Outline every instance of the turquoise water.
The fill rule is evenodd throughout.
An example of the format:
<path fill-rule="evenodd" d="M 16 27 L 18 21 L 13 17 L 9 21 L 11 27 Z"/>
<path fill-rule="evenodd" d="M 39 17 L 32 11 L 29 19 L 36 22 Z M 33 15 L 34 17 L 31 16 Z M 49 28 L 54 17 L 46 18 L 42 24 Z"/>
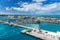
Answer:
<path fill-rule="evenodd" d="M 60 24 L 56 24 L 46 23 L 40 23 L 39 25 L 41 29 L 42 29 L 54 32 L 60 31 Z"/>
<path fill-rule="evenodd" d="M 0 40 L 40 40 L 38 39 L 37 39 L 31 36 L 23 34 L 20 32 L 24 29 L 22 28 L 20 28 L 15 26 L 11 26 L 0 23 Z M 24 24 L 24 26 L 27 26 L 35 28 L 39 28 L 40 30 L 40 28 L 46 30 L 54 32 L 60 31 L 60 24 L 56 24 L 46 23 L 41 22 L 40 24 Z M 0 20 L 8 20 L 6 19 L 8 18 L 3 17 L 3 19 L 1 17 Z M 15 23 L 15 19 L 7 19 L 11 21 L 14 21 Z"/>
<path fill-rule="evenodd" d="M 27 39 L 32 40 L 32 39 L 36 40 L 36 39 L 26 35 L 21 33 L 21 30 L 23 30 L 23 28 L 20 28 L 12 26 L 1 24 L 0 25 L 0 40 L 29 40 Z"/>

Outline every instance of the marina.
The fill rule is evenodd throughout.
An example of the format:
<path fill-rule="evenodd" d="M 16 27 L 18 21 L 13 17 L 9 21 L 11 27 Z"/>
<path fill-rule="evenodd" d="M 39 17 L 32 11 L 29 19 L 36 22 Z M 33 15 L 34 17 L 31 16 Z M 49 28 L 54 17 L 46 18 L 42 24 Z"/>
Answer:
<path fill-rule="evenodd" d="M 44 40 L 49 40 L 47 39 L 52 40 L 59 40 L 60 36 L 59 37 L 60 33 L 60 32 L 55 33 L 43 30 L 41 30 L 34 28 L 29 27 L 21 25 L 16 24 L 18 23 L 9 22 L 5 22 L 5 21 L 2 23 L 15 26 L 21 27 L 26 29 L 33 30 L 30 32 L 27 31 L 29 30 L 23 30 L 22 33 L 28 34 L 33 36 Z M 59 34 L 58 35 L 58 33 L 59 33 Z"/>
<path fill-rule="evenodd" d="M 41 30 L 34 28 L 29 27 L 21 25 L 16 24 L 18 23 L 8 22 L 2 22 L 5 24 L 16 26 L 21 27 L 26 29 L 33 30 L 29 32 L 28 30 L 23 30 L 22 33 L 28 34 L 38 38 L 41 39 L 46 40 L 50 39 L 48 40 L 59 40 L 60 36 L 60 32 L 58 32 L 56 33 L 43 30 Z M 58 33 L 59 33 L 59 34 L 58 35 Z"/>
<path fill-rule="evenodd" d="M 0 0 L 0 40 L 60 40 L 60 0 Z"/>
<path fill-rule="evenodd" d="M 20 23 L 20 22 L 16 21 L 16 22 L 12 22 L 8 20 L 0 20 L 0 23 L 4 24 L 4 25 L 14 26 L 14 27 L 18 27 L 18 28 L 25 28 L 21 31 L 21 33 L 30 35 L 31 36 L 38 38 L 38 39 L 47 40 L 49 39 L 49 40 L 59 40 L 60 39 L 60 32 L 56 31 L 56 32 L 51 32 L 51 31 L 48 31 L 44 29 L 44 30 L 42 28 L 41 25 L 40 25 L 43 20 L 47 20 L 47 19 L 43 19 L 43 20 L 41 18 L 38 17 L 38 18 L 34 18 L 34 20 L 32 20 L 33 21 L 33 23 L 29 23 L 29 21 L 27 22 L 27 21 L 24 21 Z M 41 28 L 39 29 L 38 28 L 33 28 L 33 26 L 32 27 L 29 27 L 29 26 L 25 26 L 21 24 L 27 24 L 28 22 L 29 24 L 39 24 Z M 24 19 L 23 17 L 22 19 Z M 37 25 L 36 27 L 38 27 Z M 27 20 L 28 20 L 28 17 Z M 30 20 L 31 18 L 29 19 Z M 26 22 L 24 23 L 24 22 Z M 26 20 L 26 19 L 25 20 Z M 55 19 L 54 19 L 55 20 Z M 42 21 L 41 20 L 42 20 Z M 39 23 L 40 23 L 40 24 Z M 55 25 L 55 24 L 54 24 Z M 35 27 L 35 26 L 34 26 Z M 25 29 L 25 30 L 24 30 Z"/>

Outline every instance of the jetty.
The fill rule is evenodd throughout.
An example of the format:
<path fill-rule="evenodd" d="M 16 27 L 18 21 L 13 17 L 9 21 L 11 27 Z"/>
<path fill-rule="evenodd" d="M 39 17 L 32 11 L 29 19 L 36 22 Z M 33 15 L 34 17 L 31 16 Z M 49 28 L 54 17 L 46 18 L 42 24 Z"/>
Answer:
<path fill-rule="evenodd" d="M 44 30 L 34 29 L 33 30 L 29 29 L 30 30 L 24 29 L 26 30 L 22 30 L 21 32 L 27 35 L 29 35 L 35 37 L 39 39 L 48 40 L 60 40 L 60 32 L 58 32 L 56 33 Z M 59 33 L 59 34 L 58 35 L 58 33 Z"/>
<path fill-rule="evenodd" d="M 35 29 L 30 27 L 24 26 L 22 25 L 17 23 L 5 21 L 0 20 L 0 24 L 1 23 L 9 25 L 16 26 L 28 29 Z"/>

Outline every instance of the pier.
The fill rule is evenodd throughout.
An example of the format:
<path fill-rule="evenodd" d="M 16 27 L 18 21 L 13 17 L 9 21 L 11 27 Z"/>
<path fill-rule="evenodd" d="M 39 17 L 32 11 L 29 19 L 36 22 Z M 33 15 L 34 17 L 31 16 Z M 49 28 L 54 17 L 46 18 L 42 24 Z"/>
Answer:
<path fill-rule="evenodd" d="M 60 40 L 59 38 L 60 38 L 60 35 L 57 34 L 59 33 L 56 33 L 48 31 L 36 29 L 37 30 L 30 30 L 24 29 L 26 30 L 22 30 L 21 32 L 27 35 L 29 35 L 40 39 L 47 40 Z M 59 37 L 58 37 L 58 36 L 59 36 Z"/>
<path fill-rule="evenodd" d="M 0 20 L 0 24 L 1 23 L 9 25 L 16 26 L 28 29 L 36 29 L 34 28 L 33 28 L 21 25 L 21 24 L 11 22 L 5 21 Z"/>

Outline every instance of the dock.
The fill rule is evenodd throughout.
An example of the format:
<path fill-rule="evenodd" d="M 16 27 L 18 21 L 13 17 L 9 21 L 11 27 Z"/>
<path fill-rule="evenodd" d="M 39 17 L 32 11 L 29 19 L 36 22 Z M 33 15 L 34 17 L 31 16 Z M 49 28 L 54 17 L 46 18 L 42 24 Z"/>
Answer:
<path fill-rule="evenodd" d="M 40 39 L 47 40 L 60 40 L 59 38 L 60 36 L 58 37 L 57 33 L 51 32 L 48 31 L 48 32 L 44 30 L 38 30 L 40 31 L 35 30 L 31 30 L 31 31 L 26 29 L 24 30 L 21 31 L 21 32 L 27 35 L 29 35 Z"/>
<path fill-rule="evenodd" d="M 0 24 L 1 23 L 9 25 L 16 26 L 28 29 L 35 29 L 37 28 L 33 28 L 21 25 L 17 23 L 5 21 L 0 20 Z"/>

